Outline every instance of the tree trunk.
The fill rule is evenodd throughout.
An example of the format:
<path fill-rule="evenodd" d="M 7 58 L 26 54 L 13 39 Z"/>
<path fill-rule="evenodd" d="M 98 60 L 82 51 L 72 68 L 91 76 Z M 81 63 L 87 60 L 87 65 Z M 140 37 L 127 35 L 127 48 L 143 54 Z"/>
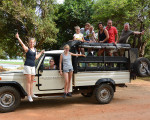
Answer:
<path fill-rule="evenodd" d="M 145 48 L 147 44 L 147 41 L 146 41 L 142 43 L 140 53 L 139 51 L 139 56 L 142 57 L 144 56 L 145 52 Z"/>

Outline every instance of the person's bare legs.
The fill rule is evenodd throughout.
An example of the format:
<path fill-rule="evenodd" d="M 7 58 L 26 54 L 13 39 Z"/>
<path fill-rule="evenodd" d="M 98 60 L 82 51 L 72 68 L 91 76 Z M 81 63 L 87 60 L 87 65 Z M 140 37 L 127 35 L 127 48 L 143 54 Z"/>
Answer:
<path fill-rule="evenodd" d="M 72 71 L 68 73 L 68 86 L 67 93 L 69 93 L 71 81 L 73 72 Z"/>
<path fill-rule="evenodd" d="M 64 90 L 65 88 L 65 93 L 67 94 L 68 81 L 68 73 L 64 73 L 65 83 Z"/>
<path fill-rule="evenodd" d="M 31 79 L 31 75 L 29 74 L 24 75 L 26 76 L 26 83 L 27 81 L 26 85 L 26 89 L 28 96 L 31 96 L 30 87 L 31 83 L 30 85 Z"/>
<path fill-rule="evenodd" d="M 33 84 L 35 76 L 33 75 L 31 75 L 31 79 L 30 88 L 30 92 L 33 97 Z"/>
<path fill-rule="evenodd" d="M 98 56 L 102 56 L 101 55 L 104 51 L 104 49 L 99 49 L 98 53 L 97 54 Z"/>
<path fill-rule="evenodd" d="M 85 55 L 85 53 L 84 48 L 81 48 L 81 53 Z"/>
<path fill-rule="evenodd" d="M 26 90 L 28 95 L 26 96 L 28 96 L 28 100 L 31 102 L 33 102 L 33 100 L 31 96 L 31 74 L 27 74 L 25 75 L 26 77 L 26 83 L 27 81 L 26 86 Z"/>

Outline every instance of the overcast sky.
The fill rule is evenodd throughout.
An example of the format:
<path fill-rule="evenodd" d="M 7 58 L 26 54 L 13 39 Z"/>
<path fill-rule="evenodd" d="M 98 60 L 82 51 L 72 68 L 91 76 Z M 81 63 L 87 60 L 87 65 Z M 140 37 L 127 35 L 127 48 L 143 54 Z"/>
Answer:
<path fill-rule="evenodd" d="M 65 0 L 57 0 L 57 3 L 62 4 L 64 1 Z"/>

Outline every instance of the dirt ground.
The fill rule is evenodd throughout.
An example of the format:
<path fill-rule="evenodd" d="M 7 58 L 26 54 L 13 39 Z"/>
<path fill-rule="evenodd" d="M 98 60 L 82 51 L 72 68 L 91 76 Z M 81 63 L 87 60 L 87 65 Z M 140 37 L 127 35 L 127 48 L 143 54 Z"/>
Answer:
<path fill-rule="evenodd" d="M 97 103 L 94 98 L 85 98 L 80 95 L 75 95 L 71 98 L 69 98 L 63 99 L 64 98 L 43 99 L 36 100 L 32 103 L 30 103 L 26 100 L 22 100 L 21 104 L 17 110 L 13 112 L 7 113 L 0 113 L 0 120 L 99 120 L 150 120 L 150 80 L 148 79 L 143 80 L 139 79 L 136 80 L 132 80 L 131 84 L 127 84 L 128 88 L 121 88 L 117 87 L 117 91 L 115 93 L 114 98 L 110 104 L 101 105 L 97 104 Z"/>

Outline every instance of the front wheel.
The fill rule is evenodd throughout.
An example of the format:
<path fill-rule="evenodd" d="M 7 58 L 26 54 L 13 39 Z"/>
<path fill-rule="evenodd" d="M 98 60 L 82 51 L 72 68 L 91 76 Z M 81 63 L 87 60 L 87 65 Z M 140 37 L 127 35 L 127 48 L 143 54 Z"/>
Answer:
<path fill-rule="evenodd" d="M 9 86 L 2 86 L 4 87 L 0 87 L 0 112 L 9 112 L 13 111 L 19 106 L 21 99 L 19 92 L 13 87 Z"/>
<path fill-rule="evenodd" d="M 110 103 L 110 102 L 112 99 L 114 95 L 114 90 L 111 85 L 104 83 L 105 84 L 101 84 L 96 87 L 95 90 L 94 95 L 95 93 L 95 97 L 98 102 L 98 103 L 102 104 L 106 104 Z"/>

